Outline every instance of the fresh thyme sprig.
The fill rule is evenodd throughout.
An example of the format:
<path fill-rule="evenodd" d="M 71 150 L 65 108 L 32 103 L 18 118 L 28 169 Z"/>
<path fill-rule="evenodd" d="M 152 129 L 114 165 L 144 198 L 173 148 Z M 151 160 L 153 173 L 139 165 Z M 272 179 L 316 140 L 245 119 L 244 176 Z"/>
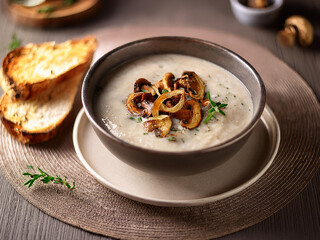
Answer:
<path fill-rule="evenodd" d="M 208 110 L 208 114 L 204 121 L 203 122 L 204 124 L 208 123 L 211 118 L 214 117 L 215 113 L 219 112 L 221 114 L 225 116 L 225 113 L 220 109 L 225 107 L 229 104 L 225 104 L 217 103 L 213 102 L 210 95 L 210 93 L 208 90 L 208 98 L 212 107 Z"/>
<path fill-rule="evenodd" d="M 75 182 L 73 181 L 72 187 L 67 181 L 67 177 L 64 176 L 64 179 L 63 179 L 57 175 L 54 177 L 43 171 L 42 169 L 38 168 L 39 174 L 34 173 L 34 174 L 27 172 L 25 172 L 21 175 L 28 176 L 32 178 L 23 184 L 28 186 L 29 189 L 34 183 L 37 179 L 44 183 L 45 184 L 49 184 L 47 183 L 52 182 L 55 184 L 59 184 L 64 185 L 68 188 L 70 189 L 74 189 L 75 187 Z M 28 168 L 32 170 L 34 170 L 33 166 L 29 165 L 27 165 Z"/>
<path fill-rule="evenodd" d="M 18 39 L 15 33 L 12 35 L 12 37 L 11 42 L 8 48 L 9 48 L 10 51 L 12 51 L 17 48 L 20 47 L 21 43 L 21 40 Z"/>

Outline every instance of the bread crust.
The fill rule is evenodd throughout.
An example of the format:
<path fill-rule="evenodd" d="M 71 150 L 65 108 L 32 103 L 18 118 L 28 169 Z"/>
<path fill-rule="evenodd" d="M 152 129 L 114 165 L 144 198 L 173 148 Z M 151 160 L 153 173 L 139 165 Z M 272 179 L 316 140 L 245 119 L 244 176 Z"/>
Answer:
<path fill-rule="evenodd" d="M 51 129 L 50 131 L 46 132 L 40 132 L 30 133 L 25 131 L 18 125 L 6 119 L 1 115 L 1 120 L 3 124 L 9 133 L 15 138 L 19 141 L 25 144 L 36 144 L 38 143 L 47 141 L 55 136 L 57 132 L 57 128 Z"/>
<path fill-rule="evenodd" d="M 24 102 L 28 101 L 27 105 L 32 105 L 33 107 L 32 99 L 28 100 L 13 100 L 6 94 L 1 97 L 0 102 L 0 115 L 1 121 L 9 133 L 15 138 L 19 141 L 26 144 L 34 144 L 46 141 L 52 138 L 56 135 L 59 128 L 68 116 L 72 109 L 79 84 L 83 76 L 83 72 L 78 74 L 69 80 L 65 84 L 61 83 L 55 87 L 60 87 L 59 92 L 65 91 L 68 95 L 68 99 L 64 102 L 68 109 L 65 112 L 59 113 L 59 118 L 54 122 L 50 124 L 44 126 L 40 126 L 40 123 L 32 129 L 23 127 L 25 122 L 30 121 L 25 117 L 28 117 L 28 109 L 24 109 L 25 111 L 23 115 L 20 115 L 18 109 L 15 104 Z M 45 96 L 51 90 L 47 90 L 34 98 L 39 98 Z M 42 101 L 41 104 L 44 105 L 48 105 L 51 100 L 51 95 L 47 101 Z M 15 110 L 18 112 L 17 117 L 13 117 L 9 112 Z M 49 108 L 48 111 L 52 111 Z M 59 94 L 58 98 L 61 96 Z"/>
<path fill-rule="evenodd" d="M 8 93 L 11 98 L 15 100 L 26 100 L 33 97 L 63 81 L 80 72 L 84 72 L 88 70 L 88 63 L 91 63 L 93 55 L 97 45 L 97 40 L 93 37 L 89 36 L 81 39 L 71 40 L 57 45 L 55 42 L 48 42 L 40 44 L 29 44 L 23 47 L 20 47 L 8 53 L 2 61 L 2 74 L 3 79 L 1 85 L 6 93 Z M 61 74 L 57 76 L 43 78 L 38 79 L 35 81 L 23 80 L 17 77 L 17 71 L 21 71 L 18 65 L 20 59 L 29 54 L 37 54 L 37 49 L 46 47 L 53 52 L 57 49 L 61 50 L 71 48 L 78 45 L 87 47 L 87 50 L 83 59 L 79 60 L 79 64 L 72 66 Z M 45 52 L 39 54 L 49 54 L 52 52 Z M 37 67 L 36 62 L 31 65 Z"/>
<path fill-rule="evenodd" d="M 6 56 L 2 63 L 2 68 L 0 71 L 0 84 L 6 93 L 0 99 L 0 119 L 7 131 L 15 138 L 19 141 L 26 144 L 34 144 L 44 142 L 52 138 L 57 134 L 58 130 L 71 111 L 79 85 L 85 74 L 90 66 L 97 43 L 95 38 L 91 37 L 87 37 L 82 39 L 64 42 L 72 45 L 78 42 L 86 42 L 91 45 L 87 51 L 85 61 L 78 64 L 59 75 L 49 79 L 41 79 L 41 81 L 30 82 L 22 81 L 19 79 L 11 79 L 9 73 L 10 63 L 19 59 L 12 60 L 17 54 L 23 47 L 13 51 Z M 52 67 L 59 67 L 59 61 Z"/>

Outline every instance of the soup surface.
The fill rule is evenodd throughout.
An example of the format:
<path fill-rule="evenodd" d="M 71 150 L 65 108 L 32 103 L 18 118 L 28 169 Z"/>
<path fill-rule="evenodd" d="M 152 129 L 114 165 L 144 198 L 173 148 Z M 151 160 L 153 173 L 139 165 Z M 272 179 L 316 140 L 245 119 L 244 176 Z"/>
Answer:
<path fill-rule="evenodd" d="M 193 57 L 175 54 L 160 54 L 145 57 L 131 62 L 120 67 L 111 74 L 107 76 L 106 83 L 96 97 L 95 112 L 103 122 L 106 128 L 114 135 L 131 144 L 150 149 L 168 151 L 188 151 L 205 148 L 216 145 L 234 136 L 246 127 L 252 117 L 253 105 L 250 94 L 244 85 L 230 72 L 208 61 Z M 193 71 L 202 79 L 206 86 L 206 98 L 208 90 L 213 101 L 217 103 L 228 104 L 223 110 L 225 116 L 217 112 L 207 123 L 203 123 L 211 106 L 208 106 L 202 109 L 202 123 L 196 128 L 191 130 L 181 127 L 178 119 L 172 119 L 173 123 L 173 129 L 167 137 L 160 138 L 155 136 L 154 132 L 147 132 L 141 123 L 148 118 L 132 116 L 126 106 L 126 100 L 129 94 L 133 92 L 134 84 L 137 79 L 144 78 L 153 83 L 161 80 L 165 73 L 170 72 L 174 74 L 176 78 L 180 77 L 183 71 Z"/>

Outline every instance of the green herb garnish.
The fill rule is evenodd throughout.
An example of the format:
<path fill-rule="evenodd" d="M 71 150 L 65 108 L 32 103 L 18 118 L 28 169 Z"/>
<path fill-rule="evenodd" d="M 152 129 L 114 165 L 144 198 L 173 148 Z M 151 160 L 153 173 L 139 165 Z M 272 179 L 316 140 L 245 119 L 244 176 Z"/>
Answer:
<path fill-rule="evenodd" d="M 38 8 L 38 13 L 45 13 L 50 14 L 54 11 L 57 10 L 57 7 L 49 6 L 45 6 L 43 7 L 39 9 Z"/>
<path fill-rule="evenodd" d="M 136 119 L 133 117 L 129 117 L 129 119 L 134 120 Z"/>
<path fill-rule="evenodd" d="M 64 0 L 63 4 L 64 6 L 68 6 L 72 5 L 78 1 L 76 0 Z"/>
<path fill-rule="evenodd" d="M 21 175 L 28 176 L 32 178 L 23 184 L 28 186 L 29 189 L 37 179 L 44 183 L 45 184 L 49 184 L 47 183 L 52 182 L 55 184 L 59 184 L 64 185 L 68 188 L 70 189 L 74 189 L 75 187 L 75 182 L 73 181 L 72 187 L 67 181 L 67 177 L 64 176 L 64 179 L 60 178 L 57 174 L 55 178 L 42 170 L 43 169 L 38 168 L 39 174 L 34 173 L 34 174 L 27 172 L 25 172 Z M 28 168 L 32 170 L 34 170 L 33 166 L 29 165 L 27 165 Z"/>
<path fill-rule="evenodd" d="M 163 89 L 162 92 L 162 94 L 168 92 L 170 92 L 166 89 Z"/>
<path fill-rule="evenodd" d="M 12 37 L 11 42 L 8 48 L 9 48 L 10 51 L 12 51 L 17 48 L 21 45 L 21 40 L 18 39 L 15 33 L 12 35 Z"/>
<path fill-rule="evenodd" d="M 208 123 L 211 118 L 214 117 L 215 113 L 219 112 L 221 114 L 225 116 L 225 113 L 220 109 L 225 107 L 229 104 L 225 104 L 217 103 L 213 102 L 210 95 L 210 93 L 208 90 L 208 98 L 212 107 L 212 108 L 208 110 L 208 114 L 204 121 L 203 122 L 204 124 Z"/>
<path fill-rule="evenodd" d="M 169 141 L 176 141 L 177 140 L 176 137 L 170 137 L 166 139 Z"/>
<path fill-rule="evenodd" d="M 171 131 L 177 132 L 175 131 L 182 131 L 180 129 L 172 128 L 171 127 Z"/>
<path fill-rule="evenodd" d="M 78 1 L 76 0 L 65 0 L 59 5 L 53 6 L 51 5 L 45 6 L 41 8 L 38 9 L 38 13 L 47 13 L 47 17 L 50 17 L 50 14 L 55 11 L 63 8 L 66 7 L 70 6 L 76 3 Z"/>
<path fill-rule="evenodd" d="M 142 92 L 147 93 L 149 92 L 143 89 L 141 89 Z"/>
<path fill-rule="evenodd" d="M 138 123 L 142 122 L 142 118 L 140 116 L 137 120 Z"/>

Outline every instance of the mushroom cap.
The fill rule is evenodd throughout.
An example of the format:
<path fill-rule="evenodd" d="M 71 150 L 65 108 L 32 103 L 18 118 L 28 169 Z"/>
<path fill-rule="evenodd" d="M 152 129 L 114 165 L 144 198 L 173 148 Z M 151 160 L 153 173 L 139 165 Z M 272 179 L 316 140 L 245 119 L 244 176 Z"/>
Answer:
<path fill-rule="evenodd" d="M 142 92 L 142 87 L 145 86 L 151 86 L 151 84 L 147 79 L 143 78 L 139 78 L 138 81 L 137 79 L 134 85 L 134 93 Z"/>
<path fill-rule="evenodd" d="M 151 114 L 151 110 L 153 105 L 154 99 L 151 93 L 137 92 L 139 93 L 131 93 L 128 97 L 126 101 L 126 106 L 128 110 L 132 115 L 137 116 L 146 116 L 144 115 L 150 116 Z"/>
<path fill-rule="evenodd" d="M 314 37 L 314 30 L 312 25 L 309 20 L 308 21 L 305 17 L 298 15 L 294 15 L 286 19 L 285 24 L 285 28 L 288 27 L 292 26 L 297 30 L 299 42 L 301 46 L 308 46 L 312 44 Z"/>
<path fill-rule="evenodd" d="M 285 29 L 278 32 L 277 37 L 281 44 L 287 47 L 290 47 L 294 45 L 296 40 L 297 32 L 296 28 L 290 25 L 291 26 L 287 26 Z"/>
<path fill-rule="evenodd" d="M 205 85 L 203 81 L 195 72 L 189 71 L 184 71 L 182 74 L 181 78 L 177 80 L 177 81 L 175 84 L 175 89 L 184 88 L 188 95 L 193 98 L 196 99 L 200 100 L 204 98 L 205 89 Z"/>
<path fill-rule="evenodd" d="M 165 137 L 170 131 L 172 126 L 172 122 L 171 118 L 167 115 L 159 115 L 161 116 L 147 118 L 149 119 L 145 121 L 142 124 L 145 129 L 145 130 L 149 132 L 154 131 L 157 137 Z"/>
<path fill-rule="evenodd" d="M 163 76 L 162 80 L 164 88 L 165 89 L 169 91 L 172 91 L 174 87 L 174 80 L 175 76 L 171 73 L 169 73 L 171 72 L 167 73 Z"/>
<path fill-rule="evenodd" d="M 193 116 L 185 121 L 187 122 L 181 121 L 180 124 L 181 126 L 186 128 L 190 130 L 195 128 L 199 126 L 201 122 L 201 109 L 200 105 L 197 101 L 193 100 L 189 100 L 185 102 L 184 107 L 187 109 L 191 108 L 192 115 Z"/>

